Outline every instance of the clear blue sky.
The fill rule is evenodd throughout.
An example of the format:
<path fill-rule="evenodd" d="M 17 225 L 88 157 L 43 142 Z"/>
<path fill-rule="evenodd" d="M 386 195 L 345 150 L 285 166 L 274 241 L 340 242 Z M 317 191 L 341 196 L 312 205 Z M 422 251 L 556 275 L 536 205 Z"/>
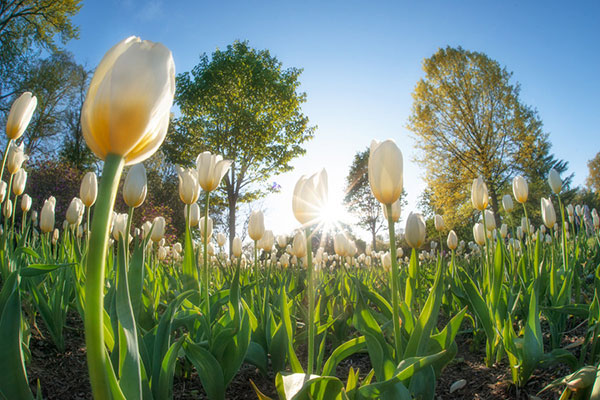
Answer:
<path fill-rule="evenodd" d="M 291 191 L 300 175 L 313 173 L 323 166 L 329 171 L 330 196 L 335 203 L 341 200 L 345 175 L 355 152 L 368 146 L 372 139 L 394 138 L 403 152 L 405 160 L 405 187 L 408 193 L 409 209 L 413 209 L 423 188 L 422 171 L 411 159 L 414 154 L 413 143 L 405 126 L 412 106 L 411 94 L 417 80 L 422 76 L 421 63 L 439 48 L 450 45 L 483 52 L 507 67 L 521 85 L 523 102 L 537 109 L 553 144 L 552 152 L 559 158 L 568 160 L 577 185 L 583 184 L 587 173 L 587 163 L 600 149 L 600 130 L 597 117 L 600 112 L 600 1 L 406 1 L 186 1 L 88 0 L 74 20 L 80 27 L 80 39 L 67 44 L 77 60 L 93 68 L 112 45 L 130 35 L 161 42 L 172 50 L 178 72 L 188 71 L 197 64 L 199 55 L 223 48 L 237 39 L 248 40 L 253 48 L 268 49 L 285 65 L 304 68 L 301 88 L 309 98 L 303 108 L 313 124 L 318 125 L 315 139 L 307 145 L 307 155 L 292 164 L 297 168 L 284 176 L 274 178 L 283 188 L 282 192 L 265 199 L 266 224 L 279 234 L 297 227 L 291 211 Z"/>

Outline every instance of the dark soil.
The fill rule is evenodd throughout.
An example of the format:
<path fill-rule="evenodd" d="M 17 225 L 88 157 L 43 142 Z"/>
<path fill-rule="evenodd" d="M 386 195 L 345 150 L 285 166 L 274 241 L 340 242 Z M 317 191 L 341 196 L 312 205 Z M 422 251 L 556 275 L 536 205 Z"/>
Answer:
<path fill-rule="evenodd" d="M 524 400 L 534 396 L 544 400 L 552 400 L 560 398 L 560 389 L 550 390 L 538 394 L 548 383 L 571 372 L 566 365 L 559 364 L 547 369 L 537 369 L 526 386 L 518 392 L 512 383 L 509 366 L 504 363 L 487 368 L 484 363 L 485 354 L 480 351 L 473 351 L 470 335 L 460 335 L 456 338 L 459 349 L 457 357 L 444 371 L 437 384 L 436 394 L 438 400 L 458 399 L 511 399 Z M 91 398 L 85 355 L 85 345 L 82 321 L 76 313 L 71 313 L 65 331 L 66 351 L 58 352 L 44 326 L 39 320 L 39 331 L 33 330 L 30 345 L 32 359 L 27 368 L 31 388 L 35 393 L 39 379 L 44 399 L 78 400 Z M 262 393 L 277 400 L 273 376 L 265 376 L 252 366 L 244 364 L 228 388 L 226 394 L 226 399 L 253 400 L 258 399 L 249 383 L 251 379 Z M 185 378 L 174 377 L 174 399 L 207 399 L 196 372 Z M 337 369 L 336 375 L 345 382 L 350 367 L 360 371 L 361 380 L 371 370 L 368 354 L 362 353 L 344 360 Z M 564 336 L 563 345 L 573 343 L 582 333 L 580 328 Z M 462 378 L 467 382 L 465 387 L 451 394 L 449 392 L 450 386 Z"/>

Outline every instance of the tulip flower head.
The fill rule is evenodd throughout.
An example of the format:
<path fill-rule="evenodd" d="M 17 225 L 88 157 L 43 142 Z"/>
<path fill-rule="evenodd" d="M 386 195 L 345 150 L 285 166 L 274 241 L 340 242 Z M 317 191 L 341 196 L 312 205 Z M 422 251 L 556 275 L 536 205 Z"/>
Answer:
<path fill-rule="evenodd" d="M 1 204 L 4 200 L 5 199 L 7 190 L 7 186 L 6 182 L 2 181 L 0 181 L 0 202 Z"/>
<path fill-rule="evenodd" d="M 21 209 L 23 213 L 27 212 L 30 210 L 32 203 L 32 198 L 27 194 L 26 194 L 22 197 L 21 204 Z"/>
<path fill-rule="evenodd" d="M 2 209 L 3 214 L 5 218 L 5 219 L 9 219 L 12 215 L 12 208 L 13 210 L 12 202 L 9 197 L 4 203 Z"/>
<path fill-rule="evenodd" d="M 227 241 L 225 234 L 224 234 L 220 232 L 217 235 L 217 243 L 219 247 L 224 247 L 226 243 L 226 239 Z"/>
<path fill-rule="evenodd" d="M 142 162 L 153 154 L 163 142 L 166 136 L 175 89 L 175 67 L 171 51 L 161 44 L 145 41 L 133 36 L 120 42 L 107 52 L 96 69 L 91 82 L 81 113 L 81 120 L 83 135 L 92 152 L 104 161 L 109 153 L 123 157 L 127 166 Z"/>
<path fill-rule="evenodd" d="M 563 183 L 558 172 L 553 168 L 549 171 L 548 178 L 548 183 L 552 190 L 555 194 L 559 194 L 562 188 Z"/>
<path fill-rule="evenodd" d="M 514 207 L 513 201 L 511 196 L 509 194 L 505 194 L 502 199 L 502 204 L 504 209 L 506 213 L 510 213 L 513 211 Z"/>
<path fill-rule="evenodd" d="M 438 231 L 439 232 L 444 230 L 445 229 L 445 225 L 444 220 L 442 216 L 436 214 L 434 217 L 434 224 L 436 231 Z"/>
<path fill-rule="evenodd" d="M 97 175 L 93 172 L 87 172 L 82 180 L 80 188 L 80 198 L 86 207 L 91 207 L 95 203 L 97 195 L 98 190 Z"/>
<path fill-rule="evenodd" d="M 242 242 L 240 238 L 236 236 L 236 238 L 235 236 L 232 243 L 232 247 L 231 251 L 234 257 L 239 258 L 242 254 Z"/>
<path fill-rule="evenodd" d="M 22 169 L 19 169 L 15 174 L 13 180 L 13 184 L 12 189 L 13 193 L 17 196 L 21 195 L 24 193 L 25 187 L 27 180 L 27 175 L 28 175 L 26 171 Z"/>
<path fill-rule="evenodd" d="M 277 237 L 277 243 L 279 247 L 283 249 L 284 248 L 287 246 L 288 237 L 285 235 L 280 235 L 278 236 Z"/>
<path fill-rule="evenodd" d="M 458 238 L 456 234 L 453 230 L 451 230 L 448 235 L 447 240 L 447 245 L 450 250 L 455 250 L 458 246 Z"/>
<path fill-rule="evenodd" d="M 485 210 L 484 215 L 487 230 L 491 231 L 495 229 L 496 227 L 496 223 L 493 211 L 489 210 Z"/>
<path fill-rule="evenodd" d="M 485 243 L 485 235 L 486 235 L 484 227 L 482 223 L 476 223 L 473 227 L 473 234 L 475 242 L 480 246 L 483 246 Z"/>
<path fill-rule="evenodd" d="M 500 234 L 503 239 L 506 238 L 506 237 L 508 233 L 508 228 L 507 224 L 503 223 L 500 228 Z"/>
<path fill-rule="evenodd" d="M 528 185 L 526 179 L 519 175 L 513 179 L 513 193 L 515 198 L 519 203 L 523 204 L 527 201 L 528 195 Z"/>
<path fill-rule="evenodd" d="M 306 238 L 303 232 L 302 231 L 298 231 L 295 235 L 292 244 L 292 255 L 298 258 L 303 258 L 306 254 L 307 245 L 306 242 Z"/>
<path fill-rule="evenodd" d="M 368 164 L 368 173 L 369 183 L 373 194 L 378 201 L 384 204 L 392 204 L 400 198 L 403 188 L 403 159 L 401 151 L 393 140 L 389 139 L 382 142 L 373 140 L 371 143 Z"/>
<path fill-rule="evenodd" d="M 198 225 L 200 220 L 200 208 L 198 204 L 194 203 L 190 205 L 186 204 L 184 207 L 184 215 L 187 219 L 188 207 L 191 207 L 189 217 L 189 221 L 190 227 L 194 227 Z"/>
<path fill-rule="evenodd" d="M 205 228 L 208 232 L 208 236 L 209 240 L 212 236 L 213 232 L 213 222 L 212 218 L 208 217 L 207 223 L 205 223 L 205 216 L 201 217 L 199 223 L 200 231 L 202 238 L 205 238 Z M 206 229 L 205 227 L 207 224 Z"/>
<path fill-rule="evenodd" d="M 85 205 L 83 203 L 78 197 L 74 197 L 71 202 L 67 210 L 66 215 L 66 219 L 71 226 L 76 226 L 80 224 L 82 220 L 84 213 L 85 209 Z"/>
<path fill-rule="evenodd" d="M 40 214 L 40 228 L 43 233 L 51 232 L 54 228 L 55 220 L 55 209 L 56 199 L 52 196 L 45 201 Z"/>
<path fill-rule="evenodd" d="M 15 140 L 22 136 L 30 121 L 37 105 L 37 98 L 30 92 L 25 92 L 13 102 L 7 121 L 6 130 L 6 134 L 9 139 Z"/>
<path fill-rule="evenodd" d="M 259 210 L 260 211 L 252 211 L 252 212 L 249 218 L 248 227 L 248 234 L 253 241 L 257 241 L 261 239 L 265 232 L 264 217 L 263 213 Z"/>
<path fill-rule="evenodd" d="M 130 168 L 126 177 L 123 188 L 123 197 L 126 204 L 130 207 L 137 208 L 144 202 L 147 192 L 147 183 L 146 170 L 143 164 L 140 163 L 135 165 Z"/>
<path fill-rule="evenodd" d="M 270 252 L 273 248 L 275 239 L 272 231 L 270 230 L 265 230 L 264 233 L 261 238 L 257 242 L 257 246 L 261 249 L 266 252 Z"/>
<path fill-rule="evenodd" d="M 545 225 L 547 228 L 552 229 L 556 222 L 556 216 L 554 208 L 552 203 L 550 199 L 541 198 L 541 206 L 542 218 Z"/>
<path fill-rule="evenodd" d="M 392 204 L 392 219 L 394 222 L 398 222 L 400 218 L 401 214 L 401 200 L 399 199 L 393 203 Z M 387 222 L 388 218 L 387 205 L 382 203 L 382 207 L 384 216 L 384 218 Z"/>
<path fill-rule="evenodd" d="M 408 245 L 412 248 L 418 249 L 423 245 L 425 241 L 426 231 L 426 226 L 425 221 L 422 215 L 418 213 L 413 213 L 411 212 L 408 217 L 406 222 L 405 233 L 405 239 Z"/>
<path fill-rule="evenodd" d="M 156 243 L 163 239 L 165 233 L 166 223 L 166 222 L 164 218 L 165 217 L 159 216 L 154 219 L 153 224 L 151 236 L 151 240 Z"/>
<path fill-rule="evenodd" d="M 196 162 L 198 174 L 197 175 L 198 181 L 203 190 L 207 192 L 210 192 L 216 189 L 223 177 L 228 171 L 232 163 L 232 160 L 223 160 L 221 155 L 214 155 L 207 151 L 206 151 L 198 155 Z"/>
<path fill-rule="evenodd" d="M 471 199 L 473 207 L 479 211 L 483 211 L 487 207 L 489 199 L 488 194 L 487 186 L 484 181 L 482 177 L 477 177 L 479 178 L 474 179 L 472 184 L 471 195 Z"/>
<path fill-rule="evenodd" d="M 190 168 L 183 168 L 178 166 L 177 170 L 179 182 L 179 191 L 180 199 L 186 204 L 192 204 L 196 203 L 199 197 L 200 191 L 200 187 L 198 183 L 198 173 L 196 169 Z"/>
<path fill-rule="evenodd" d="M 326 170 L 324 169 L 319 172 L 309 177 L 303 175 L 296 183 L 293 194 L 292 203 L 292 208 L 296 219 L 304 226 L 309 226 L 315 224 L 322 217 L 323 211 L 328 202 L 328 179 Z"/>
<path fill-rule="evenodd" d="M 24 149 L 24 143 L 22 143 L 18 146 L 12 141 L 9 147 L 7 155 L 6 166 L 11 175 L 14 175 L 22 166 L 23 162 L 30 158 L 25 154 Z"/>

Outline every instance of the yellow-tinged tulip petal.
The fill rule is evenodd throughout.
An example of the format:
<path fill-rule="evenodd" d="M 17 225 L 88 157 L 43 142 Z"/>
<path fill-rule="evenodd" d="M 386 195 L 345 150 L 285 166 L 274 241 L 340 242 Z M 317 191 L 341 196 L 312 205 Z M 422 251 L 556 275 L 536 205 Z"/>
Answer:
<path fill-rule="evenodd" d="M 126 165 L 138 163 L 151 156 L 161 144 L 166 134 L 175 88 L 175 68 L 171 53 L 163 44 L 146 41 L 131 36 L 116 45 L 103 57 L 94 74 L 82 110 L 82 128 L 85 140 L 92 151 L 101 159 L 105 159 L 108 154 L 115 154 L 124 157 Z"/>
<path fill-rule="evenodd" d="M 403 188 L 403 160 L 402 153 L 393 140 L 389 139 L 382 142 L 372 141 L 368 163 L 368 174 L 370 186 L 374 196 L 383 204 L 391 204 L 400 198 Z"/>
<path fill-rule="evenodd" d="M 6 131 L 7 138 L 15 140 L 22 136 L 30 121 L 37 105 L 37 98 L 29 92 L 25 92 L 17 99 L 13 103 L 7 120 Z"/>

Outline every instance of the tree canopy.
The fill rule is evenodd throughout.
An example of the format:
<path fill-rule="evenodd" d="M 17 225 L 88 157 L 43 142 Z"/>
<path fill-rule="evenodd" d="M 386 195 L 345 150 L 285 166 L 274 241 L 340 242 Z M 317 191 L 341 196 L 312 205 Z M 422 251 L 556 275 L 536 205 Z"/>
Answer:
<path fill-rule="evenodd" d="M 600 152 L 598 152 L 595 157 L 588 161 L 587 165 L 589 170 L 589 174 L 586 181 L 587 186 L 592 190 L 598 194 L 600 194 Z"/>
<path fill-rule="evenodd" d="M 295 68 L 284 69 L 282 63 L 267 50 L 252 49 L 247 42 L 236 41 L 224 50 L 217 49 L 210 57 L 204 53 L 200 58 L 200 62 L 190 71 L 177 76 L 176 102 L 182 115 L 174 120 L 173 131 L 169 134 L 164 150 L 171 162 L 179 164 L 190 164 L 200 152 L 208 150 L 233 161 L 230 171 L 224 178 L 226 201 L 229 211 L 228 225 L 231 244 L 235 233 L 235 212 L 238 201 L 245 202 L 255 200 L 267 194 L 274 186 L 266 183 L 269 177 L 292 169 L 291 160 L 305 153 L 302 144 L 313 137 L 315 127 L 310 127 L 308 118 L 302 113 L 301 106 L 306 100 L 306 94 L 299 91 L 301 69 Z"/>
<path fill-rule="evenodd" d="M 542 130 L 542 122 L 536 111 L 521 101 L 519 83 L 511 83 L 512 73 L 485 54 L 457 48 L 447 47 L 438 51 L 423 63 L 425 76 L 419 80 L 413 93 L 413 106 L 408 127 L 416 136 L 416 145 L 421 151 L 417 159 L 426 169 L 426 180 L 430 191 L 430 200 L 437 213 L 442 213 L 450 227 L 465 220 L 473 211 L 469 201 L 471 181 L 481 175 L 488 186 L 491 207 L 498 219 L 500 197 L 516 174 L 523 174 L 535 189 L 549 192 L 545 179 L 550 168 L 555 167 L 561 172 L 566 169 L 566 163 L 557 161 L 550 153 L 549 135 Z"/>

